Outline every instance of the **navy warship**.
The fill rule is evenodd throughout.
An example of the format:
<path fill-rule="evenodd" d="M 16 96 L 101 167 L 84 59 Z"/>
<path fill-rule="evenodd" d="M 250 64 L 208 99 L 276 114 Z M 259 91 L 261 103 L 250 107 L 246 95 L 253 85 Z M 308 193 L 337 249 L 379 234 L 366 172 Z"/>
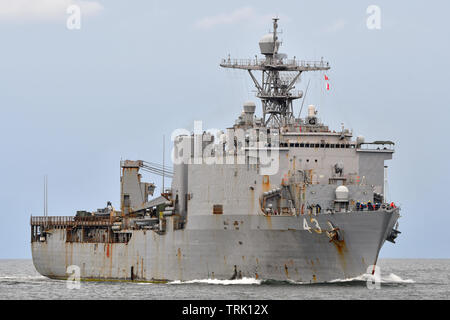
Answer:
<path fill-rule="evenodd" d="M 197 122 L 193 132 L 183 131 L 173 135 L 172 169 L 159 164 L 138 160 L 121 160 L 120 207 L 118 211 L 108 202 L 106 207 L 93 212 L 79 211 L 73 216 L 31 216 L 31 248 L 34 265 L 38 272 L 49 278 L 64 279 L 69 277 L 68 268 L 78 266 L 82 280 L 167 282 L 177 280 L 184 281 L 200 279 L 238 279 L 244 277 L 310 283 L 357 277 L 375 268 L 380 250 L 386 241 L 394 242 L 398 234 L 398 221 L 400 208 L 386 198 L 386 160 L 392 159 L 395 144 L 390 141 L 366 142 L 362 136 L 353 137 L 352 131 L 343 127 L 333 131 L 321 121 L 315 105 L 308 105 L 306 117 L 294 116 L 294 100 L 304 98 L 304 93 L 294 88 L 304 72 L 325 72 L 331 68 L 326 61 L 302 61 L 278 52 L 280 47 L 278 19 L 274 17 L 272 30 L 259 41 L 261 56 L 246 60 L 226 58 L 219 63 L 221 67 L 247 71 L 255 86 L 262 106 L 262 118 L 255 114 L 255 102 L 245 102 L 242 111 L 233 126 L 215 133 L 204 131 Z M 155 196 L 155 184 L 142 181 L 143 171 L 171 178 L 171 185 Z"/>

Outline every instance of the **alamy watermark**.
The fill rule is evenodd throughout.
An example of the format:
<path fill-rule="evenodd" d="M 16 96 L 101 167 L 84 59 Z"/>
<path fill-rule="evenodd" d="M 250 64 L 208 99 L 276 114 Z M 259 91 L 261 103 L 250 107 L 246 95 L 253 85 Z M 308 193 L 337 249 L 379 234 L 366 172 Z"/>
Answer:
<path fill-rule="evenodd" d="M 66 25 L 67 29 L 72 30 L 77 30 L 81 29 L 81 10 L 80 6 L 76 5 L 71 5 L 67 8 L 66 12 L 69 16 L 66 21 Z"/>
<path fill-rule="evenodd" d="M 368 16 L 366 21 L 366 25 L 369 30 L 377 30 L 381 29 L 381 10 L 379 6 L 377 5 L 371 5 L 367 7 L 366 12 L 369 16 Z"/>
<path fill-rule="evenodd" d="M 272 175 L 277 173 L 279 169 L 279 154 L 280 146 L 278 129 L 256 128 L 237 128 L 229 129 L 225 132 L 217 129 L 210 129 L 203 131 L 202 126 L 202 121 L 194 121 L 194 132 L 192 133 L 185 129 L 178 129 L 172 132 L 171 139 L 173 141 L 172 158 L 173 165 L 182 164 L 204 164 L 208 165 L 221 164 L 226 165 L 239 164 L 256 165 L 259 169 L 260 174 L 265 175 Z"/>
<path fill-rule="evenodd" d="M 80 280 L 80 267 L 76 265 L 70 265 L 67 267 L 66 274 L 68 274 L 69 275 L 66 281 L 66 287 L 71 290 L 74 289 L 80 289 L 81 285 Z"/>
<path fill-rule="evenodd" d="M 379 266 L 375 265 L 369 265 L 366 272 L 370 275 L 368 279 L 367 280 L 366 285 L 369 290 L 378 289 L 382 288 L 381 287 L 381 269 Z"/>

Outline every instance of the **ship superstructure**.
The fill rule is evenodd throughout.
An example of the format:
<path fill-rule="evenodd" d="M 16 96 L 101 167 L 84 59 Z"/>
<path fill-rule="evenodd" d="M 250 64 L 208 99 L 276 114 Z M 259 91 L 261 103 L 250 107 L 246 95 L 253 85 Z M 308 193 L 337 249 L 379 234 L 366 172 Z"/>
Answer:
<path fill-rule="evenodd" d="M 388 141 L 365 142 L 361 136 L 354 139 L 351 131 L 343 127 L 333 132 L 320 120 L 315 106 L 308 106 L 306 118 L 295 117 L 293 102 L 304 95 L 295 86 L 303 72 L 328 70 L 331 66 L 325 61 L 299 61 L 278 52 L 281 43 L 278 38 L 278 19 L 274 19 L 272 32 L 263 37 L 259 44 L 262 57 L 251 60 L 232 60 L 229 56 L 220 63 L 221 67 L 246 70 L 254 83 L 262 106 L 262 118 L 255 116 L 255 102 L 246 102 L 241 113 L 233 126 L 216 134 L 204 131 L 198 126 L 191 132 L 178 135 L 174 142 L 173 171 L 157 164 L 127 160 L 121 162 L 121 209 L 116 211 L 109 202 L 107 207 L 93 212 L 79 211 L 75 217 L 31 217 L 31 244 L 34 264 L 40 273 L 51 278 L 66 278 L 69 265 L 80 266 L 82 279 L 108 280 L 113 279 L 145 281 L 189 280 L 210 278 L 231 279 L 242 277 L 309 282 L 321 282 L 358 276 L 376 264 L 380 249 L 386 240 L 394 242 L 399 232 L 395 226 L 399 217 L 399 208 L 385 198 L 385 161 L 392 158 L 394 142 Z M 172 185 L 157 197 L 152 198 L 156 185 L 141 181 L 141 171 L 172 176 Z"/>

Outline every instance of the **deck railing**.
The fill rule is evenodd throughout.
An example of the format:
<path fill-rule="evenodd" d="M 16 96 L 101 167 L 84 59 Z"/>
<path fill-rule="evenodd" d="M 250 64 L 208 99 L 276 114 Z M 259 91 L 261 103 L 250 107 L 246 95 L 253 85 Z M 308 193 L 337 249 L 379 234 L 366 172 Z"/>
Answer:
<path fill-rule="evenodd" d="M 49 216 L 51 217 L 43 216 L 32 216 L 29 223 L 33 226 L 108 226 L 112 225 L 113 221 L 111 221 L 109 216 L 103 217 L 94 216 L 90 217 L 63 216 Z"/>
<path fill-rule="evenodd" d="M 329 63 L 325 61 L 307 61 L 292 59 L 274 60 L 268 61 L 264 59 L 221 59 L 221 65 L 230 67 L 233 66 L 252 66 L 256 67 L 267 66 L 282 66 L 293 67 L 314 68 L 329 68 Z"/>

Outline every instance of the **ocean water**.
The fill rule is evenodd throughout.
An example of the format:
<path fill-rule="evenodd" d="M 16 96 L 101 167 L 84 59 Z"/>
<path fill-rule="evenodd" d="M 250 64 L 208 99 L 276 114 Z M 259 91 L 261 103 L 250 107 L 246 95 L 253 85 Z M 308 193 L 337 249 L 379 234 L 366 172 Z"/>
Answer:
<path fill-rule="evenodd" d="M 222 281 L 210 279 L 202 279 L 185 282 L 176 281 L 165 284 L 133 283 L 129 282 L 81 282 L 79 289 L 68 289 L 66 281 L 49 279 L 37 273 L 31 260 L 0 260 L 0 299 L 142 299 L 217 299 L 222 300 L 245 299 L 271 299 L 275 300 L 306 299 L 450 299 L 450 259 L 381 259 L 379 263 L 381 274 L 381 280 L 379 289 L 368 289 L 367 280 L 371 280 L 371 276 L 365 275 L 352 279 L 337 279 L 331 283 L 321 284 L 306 284 L 291 282 L 261 281 L 256 279 L 228 280 Z"/>

